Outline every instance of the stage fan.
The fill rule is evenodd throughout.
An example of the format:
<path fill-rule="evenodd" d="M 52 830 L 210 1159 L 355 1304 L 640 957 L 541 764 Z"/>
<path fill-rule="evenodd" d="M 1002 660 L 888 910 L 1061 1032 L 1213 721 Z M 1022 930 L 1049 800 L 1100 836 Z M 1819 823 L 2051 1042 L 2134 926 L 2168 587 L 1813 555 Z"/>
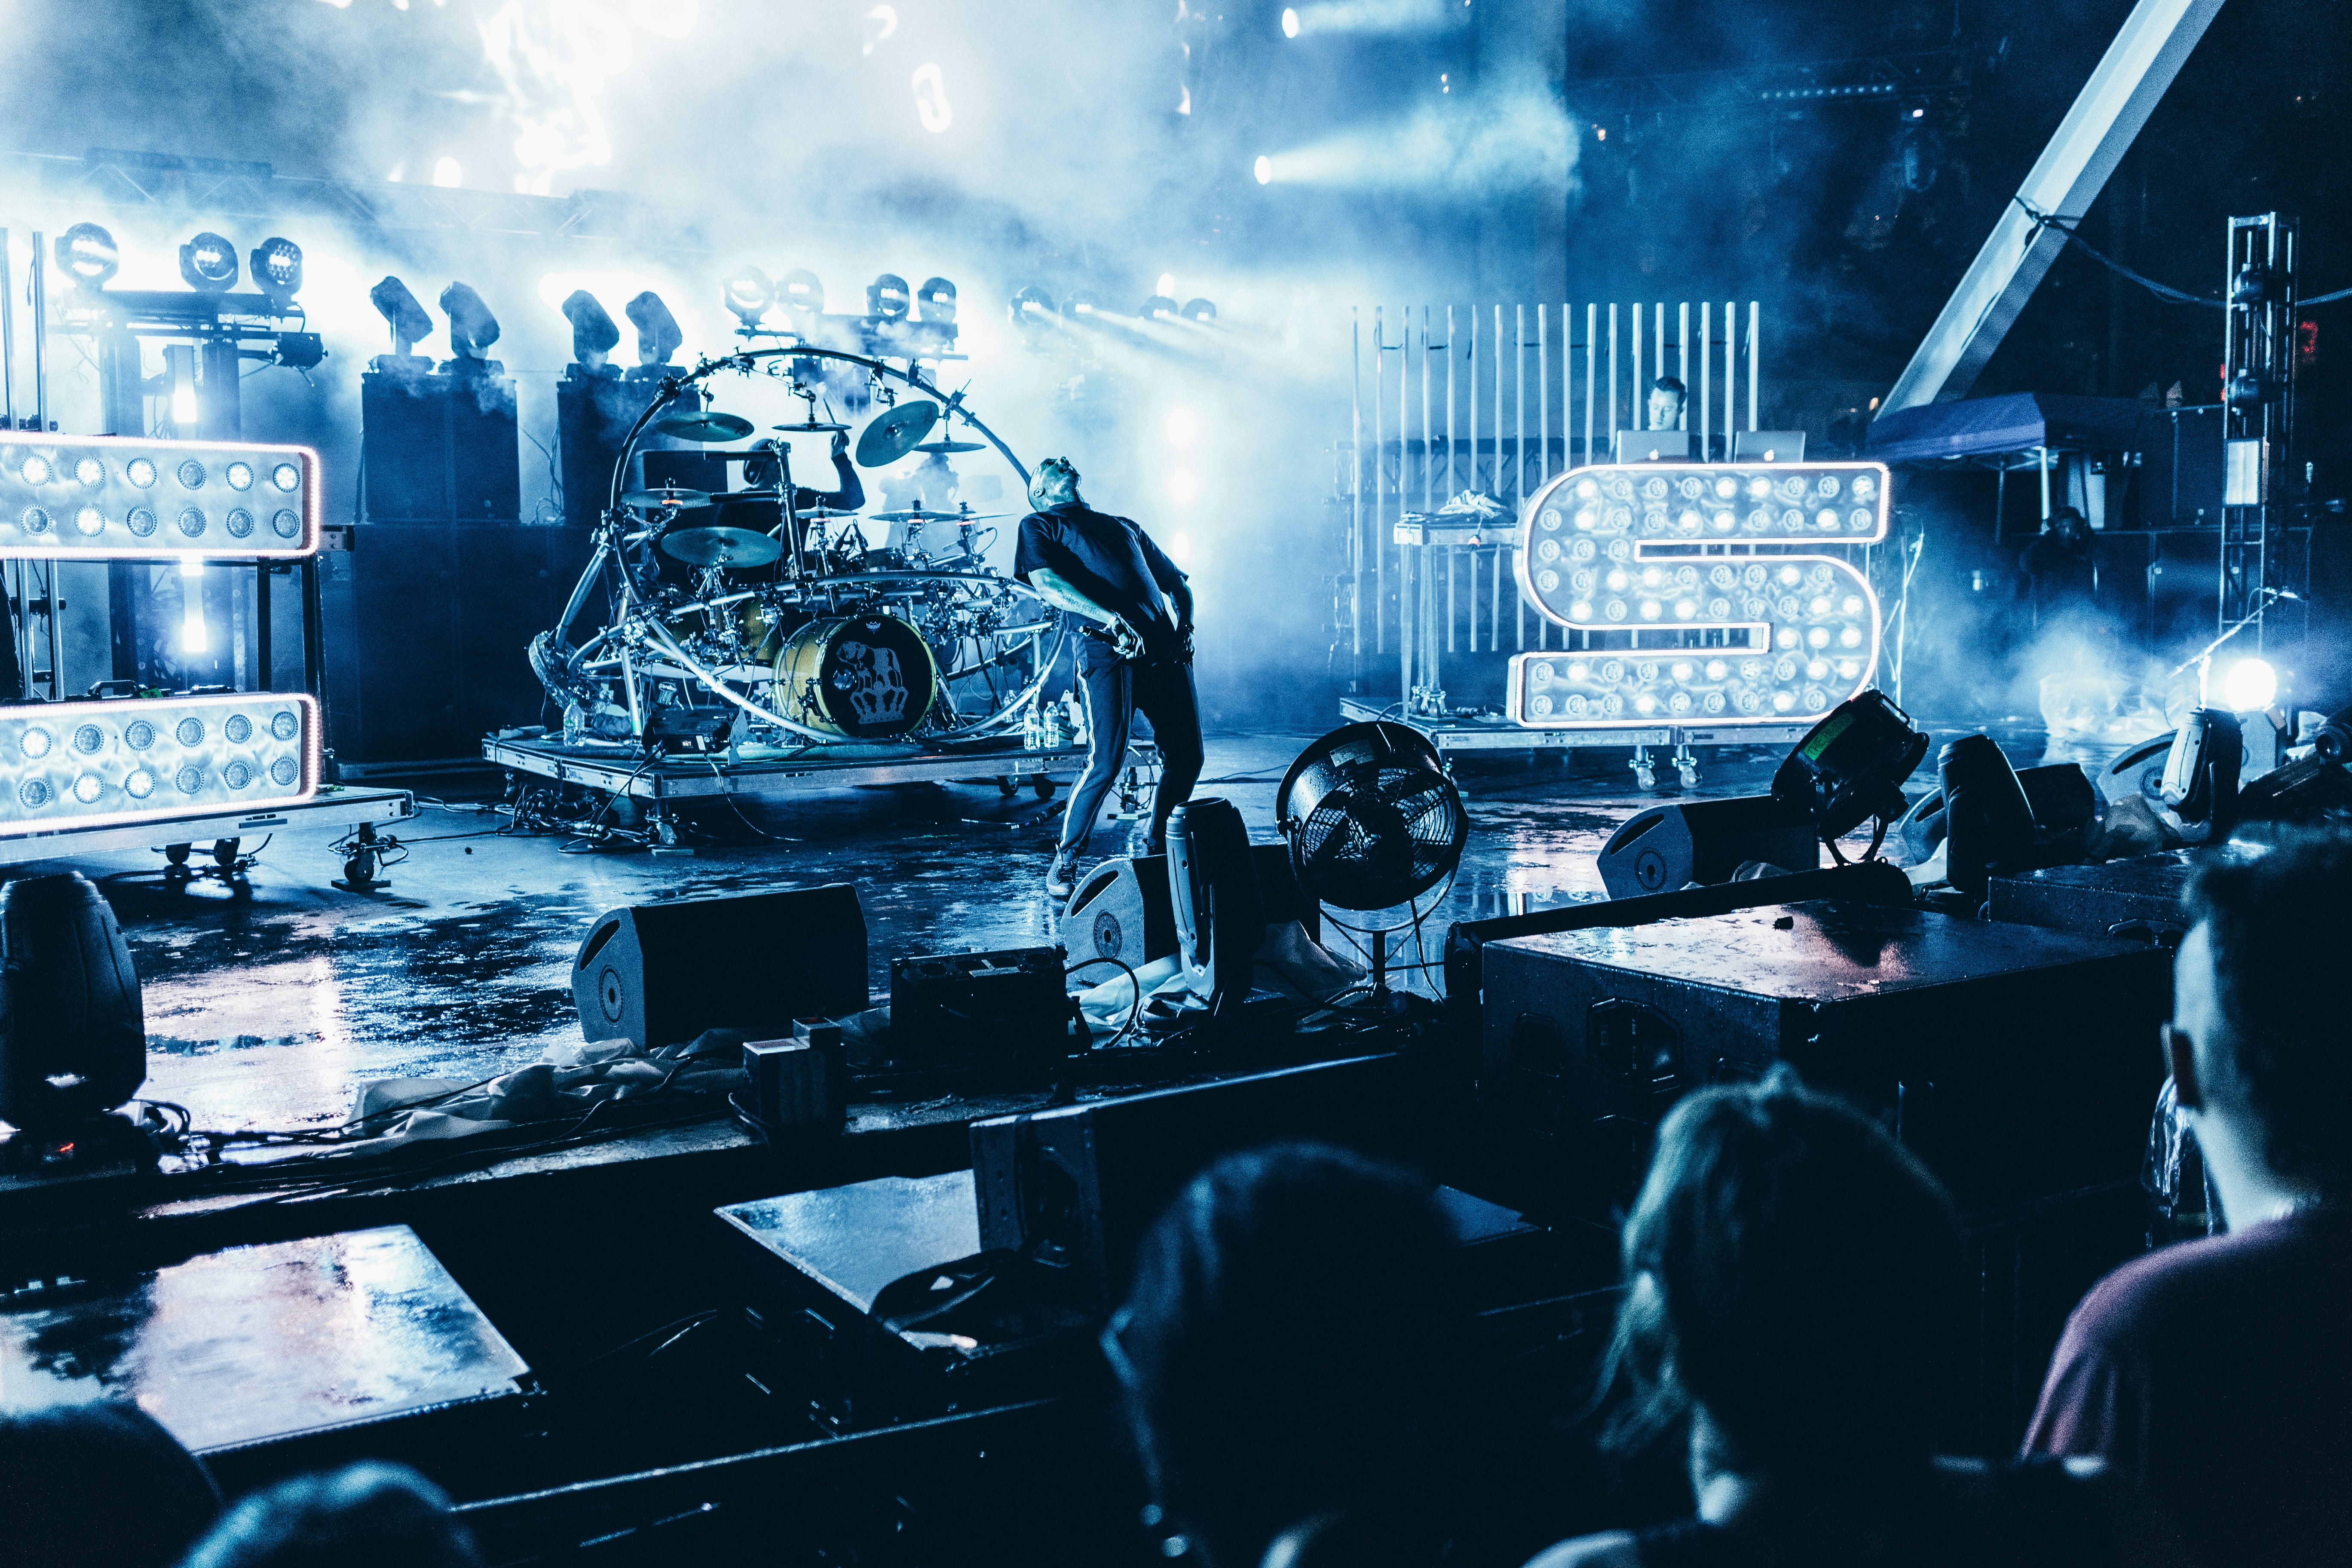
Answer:
<path fill-rule="evenodd" d="M 1378 721 L 1345 725 L 1310 744 L 1291 764 L 1276 794 L 1276 823 L 1288 843 L 1294 874 L 1306 898 L 1354 912 L 1409 906 L 1453 876 L 1463 854 L 1468 832 L 1467 812 L 1435 749 L 1422 733 L 1403 724 Z M 1375 999 L 1386 1002 L 1386 938 L 1425 917 L 1418 910 L 1412 920 L 1370 931 Z"/>

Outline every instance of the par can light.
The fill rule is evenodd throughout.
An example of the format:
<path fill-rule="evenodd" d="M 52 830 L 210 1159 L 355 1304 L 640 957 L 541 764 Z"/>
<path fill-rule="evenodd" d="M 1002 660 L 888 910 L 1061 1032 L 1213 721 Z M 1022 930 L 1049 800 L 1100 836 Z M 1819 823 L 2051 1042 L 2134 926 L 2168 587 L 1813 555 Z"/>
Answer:
<path fill-rule="evenodd" d="M 184 817 L 194 813 L 261 811 L 297 804 L 315 795 L 320 776 L 320 734 L 317 704 L 307 694 L 262 692 L 39 704 L 0 710 L 0 836 L 18 836 Z"/>
<path fill-rule="evenodd" d="M 319 460 L 312 449 L 290 446 L 0 432 L 0 559 L 50 555 L 71 559 L 297 559 L 316 553 L 320 539 Z"/>

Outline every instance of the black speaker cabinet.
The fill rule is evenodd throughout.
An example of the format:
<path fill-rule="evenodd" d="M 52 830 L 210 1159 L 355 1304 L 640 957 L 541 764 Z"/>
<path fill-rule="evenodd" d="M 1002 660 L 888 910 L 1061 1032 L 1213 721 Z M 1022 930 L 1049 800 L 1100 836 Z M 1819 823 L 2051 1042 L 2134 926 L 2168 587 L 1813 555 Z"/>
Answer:
<path fill-rule="evenodd" d="M 1608 840 L 1596 859 L 1610 898 L 1628 898 L 1676 890 L 1690 883 L 1712 884 L 1728 881 L 1743 862 L 1759 859 L 1794 872 L 1817 868 L 1822 858 L 1819 840 L 1804 811 L 1764 795 L 1678 802 L 1651 808 L 1629 819 Z"/>
<path fill-rule="evenodd" d="M 572 972 L 573 994 L 586 1038 L 626 1037 L 648 1048 L 684 1043 L 714 1027 L 742 1029 L 751 1039 L 789 1038 L 796 1016 L 843 1017 L 867 1006 L 867 929 L 854 886 L 838 883 L 770 892 L 668 901 L 614 909 L 599 917 L 583 942 Z"/>
<path fill-rule="evenodd" d="M 515 384 L 496 362 L 454 361 L 434 372 L 423 356 L 380 356 L 362 377 L 363 520 L 373 521 L 512 521 L 520 519 L 520 436 Z"/>
<path fill-rule="evenodd" d="M 497 729 L 541 721 L 544 693 L 529 668 L 526 652 L 530 637 L 554 625 L 591 551 L 588 531 L 552 525 L 368 522 L 352 529 L 350 549 L 320 554 L 329 743 L 340 764 L 379 764 L 479 757 L 483 736 Z"/>
<path fill-rule="evenodd" d="M 2225 408 L 2215 405 L 2149 410 L 2141 418 L 2142 465 L 2137 489 L 2139 526 L 2147 529 L 2219 525 L 2222 516 Z"/>

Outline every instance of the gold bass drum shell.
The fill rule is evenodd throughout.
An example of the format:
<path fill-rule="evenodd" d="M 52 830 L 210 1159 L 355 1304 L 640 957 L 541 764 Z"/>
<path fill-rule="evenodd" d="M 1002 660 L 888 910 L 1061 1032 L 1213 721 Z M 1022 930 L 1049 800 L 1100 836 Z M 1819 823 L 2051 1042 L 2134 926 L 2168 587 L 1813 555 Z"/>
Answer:
<path fill-rule="evenodd" d="M 887 614 L 816 620 L 796 629 L 783 641 L 774 665 L 778 711 L 807 728 L 847 740 L 889 739 L 911 732 L 928 714 L 938 693 L 939 679 L 932 653 L 918 631 L 907 622 Z"/>

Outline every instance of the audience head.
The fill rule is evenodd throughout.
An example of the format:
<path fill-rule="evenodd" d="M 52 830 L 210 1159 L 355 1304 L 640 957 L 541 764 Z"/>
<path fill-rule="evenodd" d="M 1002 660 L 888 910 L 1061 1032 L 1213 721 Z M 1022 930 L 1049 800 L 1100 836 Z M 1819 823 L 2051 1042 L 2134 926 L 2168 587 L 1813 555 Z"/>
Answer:
<path fill-rule="evenodd" d="M 2174 1019 L 2167 1039 L 2184 1106 L 2227 1121 L 2275 1182 L 2338 1202 L 2352 1193 L 2352 1144 L 2342 1126 L 2344 1106 L 2352 1100 L 2352 1042 L 2343 1005 L 2328 980 L 2352 923 L 2352 832 L 2297 829 L 2256 856 L 2207 863 L 2192 879 L 2183 901 L 2194 923 L 2176 960 Z"/>
<path fill-rule="evenodd" d="M 220 1498 L 206 1468 L 152 1418 L 128 1403 L 104 1402 L 0 1415 L 0 1538 L 11 1561 L 53 1568 L 166 1568 L 207 1530 L 220 1511 Z"/>
<path fill-rule="evenodd" d="M 1384 1536 L 1407 1551 L 1431 1457 L 1426 1441 L 1454 1373 L 1467 1324 L 1453 1282 L 1454 1233 L 1428 1183 L 1403 1169 L 1325 1145 L 1290 1142 L 1220 1159 L 1191 1182 L 1144 1238 L 1129 1298 L 1104 1339 L 1128 1394 L 1131 1421 L 1157 1503 L 1215 1568 L 1251 1568 L 1275 1538 L 1308 1520 L 1381 1518 L 1397 1522 Z"/>
<path fill-rule="evenodd" d="M 1758 1085 L 1711 1089 L 1685 1098 L 1660 1126 L 1655 1156 L 1622 1241 L 1627 1287 L 1610 1363 L 1630 1376 L 1634 1394 L 1610 1434 L 1617 1447 L 1635 1448 L 1703 1411 L 1727 1467 L 1801 1487 L 1816 1477 L 1851 1484 L 1857 1471 L 1898 1470 L 1928 1458 L 1944 1362 L 1965 1293 L 1958 1217 L 1949 1198 L 1923 1167 L 1869 1119 L 1839 1100 L 1808 1090 L 1783 1067 Z"/>
<path fill-rule="evenodd" d="M 242 1499 L 184 1561 L 180 1568 L 481 1568 L 481 1559 L 463 1525 L 452 1515 L 448 1497 L 424 1477 L 402 1466 L 362 1462 L 337 1471 L 294 1479 Z"/>

